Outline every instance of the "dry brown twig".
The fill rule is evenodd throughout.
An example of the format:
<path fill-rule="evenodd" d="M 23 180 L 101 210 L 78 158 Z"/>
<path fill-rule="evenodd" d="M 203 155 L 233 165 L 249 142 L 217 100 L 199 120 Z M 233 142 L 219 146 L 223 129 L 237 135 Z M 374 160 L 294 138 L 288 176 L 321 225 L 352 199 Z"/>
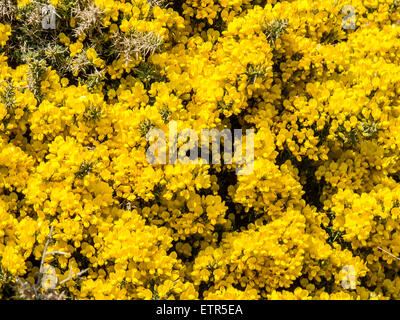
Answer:
<path fill-rule="evenodd" d="M 36 284 L 31 284 L 17 277 L 16 280 L 16 289 L 20 298 L 24 299 L 33 300 L 63 300 L 68 299 L 64 292 L 60 292 L 56 290 L 56 289 L 74 278 L 79 277 L 88 271 L 88 269 L 83 270 L 77 273 L 72 274 L 72 268 L 70 265 L 70 269 L 69 276 L 60 283 L 57 278 L 54 288 L 41 290 L 43 289 L 42 281 L 43 281 L 45 275 L 45 271 L 44 264 L 46 256 L 58 254 L 59 255 L 71 255 L 65 252 L 56 250 L 47 252 L 48 247 L 53 238 L 52 237 L 53 227 L 50 227 L 49 235 L 48 235 L 43 251 L 40 263 L 39 272 Z"/>
<path fill-rule="evenodd" d="M 378 249 L 386 253 L 391 256 L 400 261 L 400 258 L 387 251 L 380 247 L 377 247 Z"/>
<path fill-rule="evenodd" d="M 48 290 L 41 293 L 36 292 L 31 284 L 26 281 L 24 281 L 17 277 L 16 282 L 16 288 L 18 293 L 18 297 L 19 299 L 28 300 L 64 300 L 68 299 L 64 292 L 60 292 L 53 290 Z"/>
<path fill-rule="evenodd" d="M 13 21 L 16 15 L 17 9 L 16 1 L 10 0 L 1 0 L 0 3 L 0 20 L 5 21 Z"/>

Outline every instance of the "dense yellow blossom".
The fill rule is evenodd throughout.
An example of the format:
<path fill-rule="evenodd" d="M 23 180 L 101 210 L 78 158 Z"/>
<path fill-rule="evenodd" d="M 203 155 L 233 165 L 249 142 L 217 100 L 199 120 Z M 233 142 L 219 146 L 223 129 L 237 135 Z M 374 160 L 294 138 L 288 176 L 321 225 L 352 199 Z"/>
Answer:
<path fill-rule="evenodd" d="M 57 12 L 55 30 L 42 28 L 41 1 L 18 0 L 14 5 L 0 10 L 0 298 L 18 297 L 17 278 L 36 284 L 44 269 L 56 272 L 58 289 L 74 299 L 400 299 L 400 157 L 400 2 L 396 0 L 363 1 L 296 0 L 292 1 L 218 0 L 160 1 L 134 0 L 50 0 Z M 235 175 L 241 163 L 168 163 L 149 164 L 146 155 L 149 146 L 148 133 L 155 128 L 163 130 L 169 148 L 172 137 L 171 122 L 179 132 L 189 127 L 200 136 L 201 129 L 254 129 L 254 162 L 249 174 Z M 354 7 L 355 19 L 347 21 L 342 9 L 347 5 Z M 247 157 L 252 143 L 244 141 L 243 150 Z M 70 274 L 83 274 L 71 280 Z"/>

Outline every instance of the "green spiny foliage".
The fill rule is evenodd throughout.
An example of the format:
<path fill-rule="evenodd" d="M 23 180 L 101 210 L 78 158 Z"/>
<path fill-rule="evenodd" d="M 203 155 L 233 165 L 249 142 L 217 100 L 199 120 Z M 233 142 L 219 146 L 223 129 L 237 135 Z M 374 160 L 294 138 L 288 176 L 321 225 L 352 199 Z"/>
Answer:
<path fill-rule="evenodd" d="M 47 70 L 47 63 L 45 59 L 40 57 L 40 55 L 36 51 L 30 50 L 23 55 L 23 58 L 28 66 L 28 87 L 30 91 L 34 94 L 36 99 L 40 102 L 42 98 L 41 93 L 41 83 Z"/>
<path fill-rule="evenodd" d="M 12 82 L 8 80 L 6 80 L 6 85 L 4 88 L 4 92 L 3 90 L 0 94 L 0 101 L 8 108 L 12 108 L 15 102 L 15 88 Z"/>
<path fill-rule="evenodd" d="M 16 0 L 3 0 L 1 1 L 0 2 L 0 21 L 6 22 L 9 23 L 15 19 L 17 12 L 17 4 Z"/>
<path fill-rule="evenodd" d="M 83 116 L 84 121 L 89 122 L 87 121 L 91 121 L 95 122 L 101 119 L 102 115 L 103 115 L 103 111 L 100 106 L 95 105 L 91 103 L 86 107 L 86 108 L 85 112 Z"/>
<path fill-rule="evenodd" d="M 376 138 L 378 133 L 378 123 L 372 120 L 366 120 L 362 122 L 361 123 L 361 134 L 364 138 L 368 140 Z"/>
<path fill-rule="evenodd" d="M 8 298 L 10 298 L 15 295 L 14 284 L 14 279 L 10 273 L 1 266 L 1 256 L 0 258 L 0 296 Z"/>
<path fill-rule="evenodd" d="M 168 1 L 164 0 L 147 0 L 148 4 L 152 7 L 158 6 L 161 7 L 165 7 L 168 3 Z"/>
<path fill-rule="evenodd" d="M 166 123 L 167 123 L 169 117 L 171 113 L 170 109 L 167 106 L 163 105 L 160 110 L 160 114 L 165 124 Z"/>
<path fill-rule="evenodd" d="M 161 74 L 156 66 L 150 63 L 145 62 L 140 64 L 135 68 L 133 69 L 134 75 L 141 80 L 144 84 L 146 89 L 150 88 L 151 83 L 155 82 L 164 81 L 165 79 Z"/>
<path fill-rule="evenodd" d="M 268 70 L 264 67 L 259 65 L 248 64 L 246 69 L 246 73 L 249 85 L 251 83 L 255 83 L 256 79 L 259 78 L 265 78 Z"/>
<path fill-rule="evenodd" d="M 82 179 L 91 172 L 92 169 L 94 165 L 94 162 L 89 162 L 84 160 L 81 164 L 78 171 L 75 174 L 75 176 L 81 179 Z"/>
<path fill-rule="evenodd" d="M 102 81 L 104 78 L 104 72 L 102 71 L 96 71 L 87 75 L 87 79 L 84 82 L 84 83 L 90 91 L 98 88 L 101 88 L 102 82 Z"/>
<path fill-rule="evenodd" d="M 144 137 L 151 129 L 155 127 L 155 125 L 148 119 L 144 119 L 146 120 L 142 120 L 139 125 L 139 130 L 142 136 Z"/>
<path fill-rule="evenodd" d="M 287 33 L 287 29 L 289 25 L 287 20 L 279 19 L 275 19 L 270 22 L 264 22 L 263 31 L 268 41 L 273 45 L 275 45 L 276 40 L 280 38 L 284 33 Z"/>
<path fill-rule="evenodd" d="M 76 21 L 77 25 L 73 32 L 74 36 L 78 37 L 84 35 L 91 37 L 92 33 L 96 30 L 99 32 L 101 32 L 103 17 L 103 10 L 102 10 L 94 4 L 94 1 L 87 0 L 85 1 L 77 1 L 71 10 L 72 14 Z"/>

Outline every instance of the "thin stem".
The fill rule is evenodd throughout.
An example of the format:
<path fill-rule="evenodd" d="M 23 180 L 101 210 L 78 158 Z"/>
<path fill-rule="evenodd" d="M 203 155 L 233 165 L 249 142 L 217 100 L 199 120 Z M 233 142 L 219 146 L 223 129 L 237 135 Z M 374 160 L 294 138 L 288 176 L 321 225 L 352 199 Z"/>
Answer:
<path fill-rule="evenodd" d="M 70 255 L 70 253 L 68 253 L 60 251 L 51 251 L 45 254 L 47 255 L 45 256 L 50 255 L 56 254 L 63 255 Z"/>
<path fill-rule="evenodd" d="M 60 286 L 72 279 L 76 277 L 79 277 L 80 276 L 89 270 L 88 268 L 84 270 L 83 270 L 78 273 L 76 273 L 73 275 L 71 275 L 71 270 L 70 268 L 70 273 L 67 279 L 64 280 L 59 283 L 58 286 Z"/>
<path fill-rule="evenodd" d="M 400 258 L 387 251 L 380 247 L 377 248 L 384 252 L 388 254 L 396 259 L 400 261 Z"/>
<path fill-rule="evenodd" d="M 43 270 L 43 266 L 47 250 L 49 244 L 52 237 L 53 227 L 52 225 L 50 228 L 49 234 L 46 241 L 42 255 L 40 265 L 39 274 L 37 282 L 37 286 L 39 286 L 42 276 Z"/>

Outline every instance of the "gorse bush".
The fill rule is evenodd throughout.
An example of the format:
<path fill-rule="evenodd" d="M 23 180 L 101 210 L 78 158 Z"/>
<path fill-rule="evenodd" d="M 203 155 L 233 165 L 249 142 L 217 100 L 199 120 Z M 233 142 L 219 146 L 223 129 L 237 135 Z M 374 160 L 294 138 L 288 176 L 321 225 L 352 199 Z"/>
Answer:
<path fill-rule="evenodd" d="M 400 187 L 400 9 L 399 0 L 296 0 L 292 1 L 210 0 L 167 1 L 123 0 L 0 0 L 0 298 L 5 299 L 400 299 L 400 285 Z M 149 132 L 155 127 L 167 133 L 172 120 L 180 131 L 188 127 L 200 134 L 201 129 L 254 129 L 254 168 L 248 175 L 235 175 L 238 164 L 149 164 L 146 157 Z M 55 287 L 39 286 L 45 270 L 54 270 Z M 50 3 L 55 9 L 55 26 L 48 29 L 45 9 Z M 351 270 L 354 282 L 348 287 L 344 270 Z M 341 11 L 348 4 L 354 9 L 354 15 Z"/>

